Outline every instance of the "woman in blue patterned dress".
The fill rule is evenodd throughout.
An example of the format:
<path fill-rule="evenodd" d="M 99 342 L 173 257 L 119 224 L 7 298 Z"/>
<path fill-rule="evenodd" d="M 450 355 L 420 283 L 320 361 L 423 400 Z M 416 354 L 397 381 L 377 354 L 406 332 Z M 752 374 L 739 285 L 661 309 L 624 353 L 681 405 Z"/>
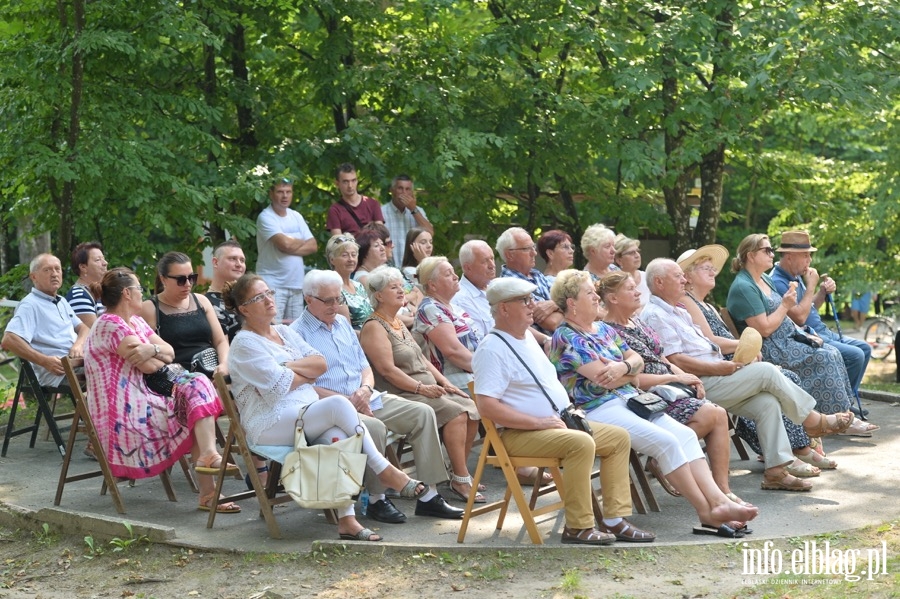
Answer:
<path fill-rule="evenodd" d="M 797 302 L 794 284 L 783 297 L 779 295 L 766 272 L 773 267 L 774 250 L 767 235 L 751 234 L 742 241 L 732 262 L 732 269 L 737 275 L 729 291 L 726 306 L 739 332 L 748 326 L 755 328 L 763 338 L 762 354 L 765 360 L 790 370 L 800 376 L 800 386 L 816 399 L 816 409 L 823 414 L 849 413 L 852 394 L 849 379 L 842 359 L 837 349 L 824 343 L 817 335 L 799 329 L 786 314 Z"/>
<path fill-rule="evenodd" d="M 662 472 L 695 509 L 703 526 L 694 531 L 702 534 L 705 527 L 712 535 L 743 536 L 738 531 L 745 528 L 743 522 L 754 518 L 759 513 L 757 508 L 738 504 L 727 497 L 716 484 L 694 432 L 665 414 L 656 415 L 649 421 L 638 416 L 626 407 L 627 400 L 639 392 L 633 385 L 643 366 L 643 361 L 610 326 L 596 321 L 599 311 L 599 302 L 588 272 L 568 270 L 559 274 L 551 290 L 551 297 L 563 313 L 564 319 L 553 335 L 550 356 L 560 379 L 575 403 L 586 411 L 589 420 L 621 426 L 628 431 L 634 449 L 656 458 Z"/>

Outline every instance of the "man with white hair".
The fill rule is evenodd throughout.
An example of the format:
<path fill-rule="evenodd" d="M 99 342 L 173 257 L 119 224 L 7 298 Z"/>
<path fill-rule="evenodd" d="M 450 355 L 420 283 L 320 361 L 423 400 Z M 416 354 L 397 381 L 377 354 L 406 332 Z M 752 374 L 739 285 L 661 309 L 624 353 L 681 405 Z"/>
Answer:
<path fill-rule="evenodd" d="M 543 334 L 536 336 L 543 347 L 549 344 L 550 336 L 562 320 L 562 314 L 558 307 L 550 298 L 551 283 L 544 274 L 535 268 L 537 251 L 531 235 L 521 227 L 512 227 L 503 232 L 498 238 L 496 245 L 497 252 L 505 264 L 501 269 L 500 277 L 515 277 L 535 285 L 533 317 L 535 328 Z"/>
<path fill-rule="evenodd" d="M 689 314 L 679 303 L 684 294 L 685 277 L 681 268 L 674 260 L 658 258 L 648 264 L 645 274 L 651 294 L 650 300 L 641 313 L 641 320 L 657 332 L 667 359 L 686 372 L 701 377 L 708 398 L 735 414 L 755 421 L 766 467 L 761 487 L 765 490 L 811 491 L 812 484 L 788 473 L 785 467 L 795 460 L 782 421 L 782 413 L 795 423 L 802 425 L 811 438 L 843 431 L 853 419 L 849 414 L 825 416 L 814 410 L 815 399 L 784 376 L 775 365 L 765 362 L 741 363 L 725 360 L 718 346 L 704 336 Z"/>
<path fill-rule="evenodd" d="M 501 277 L 490 283 L 486 292 L 495 320 L 495 328 L 479 345 L 473 356 L 476 402 L 480 414 L 503 428 L 499 435 L 511 456 L 561 457 L 564 494 L 565 526 L 560 542 L 571 544 L 606 545 L 618 540 L 630 542 L 652 542 L 655 534 L 639 529 L 624 518 L 632 512 L 628 467 L 631 446 L 628 433 L 622 427 L 591 422 L 592 434 L 568 429 L 559 416 L 559 410 L 571 403 L 567 393 L 557 378 L 555 368 L 536 342 L 531 330 L 535 285 L 514 277 Z M 591 471 L 596 455 L 601 457 L 600 475 L 603 492 L 603 521 L 596 526 L 591 503 Z"/>
<path fill-rule="evenodd" d="M 418 478 L 429 484 L 430 490 L 417 500 L 415 515 L 452 519 L 461 519 L 465 511 L 449 505 L 435 490 L 436 484 L 449 478 L 443 458 L 434 410 L 424 403 L 407 400 L 395 395 L 375 391 L 373 371 L 348 320 L 336 311 L 342 302 L 342 278 L 334 271 L 312 270 L 305 278 L 306 311 L 290 325 L 314 348 L 323 354 L 329 368 L 313 385 L 321 397 L 344 395 L 353 403 L 380 451 L 385 451 L 387 429 L 406 436 L 413 450 Z M 380 522 L 403 523 L 407 517 L 386 497 L 384 485 L 367 469 L 365 482 L 370 494 L 367 516 Z"/>
<path fill-rule="evenodd" d="M 83 347 L 90 330 L 77 316 L 64 297 L 57 294 L 63 281 L 61 262 L 54 255 L 44 253 L 37 256 L 31 261 L 29 277 L 34 285 L 30 293 L 20 302 L 6 328 L 0 344 L 3 349 L 32 364 L 41 386 L 58 387 L 65 381 L 65 375 L 61 359 L 66 356 L 75 358 L 83 356 Z"/>
<path fill-rule="evenodd" d="M 469 240 L 461 246 L 459 252 L 459 261 L 463 274 L 459 282 L 459 291 L 454 295 L 452 303 L 468 313 L 478 326 L 481 335 L 485 334 L 493 328 L 494 322 L 487 299 L 485 291 L 488 285 L 496 277 L 496 271 L 493 251 L 487 243 L 481 240 Z"/>

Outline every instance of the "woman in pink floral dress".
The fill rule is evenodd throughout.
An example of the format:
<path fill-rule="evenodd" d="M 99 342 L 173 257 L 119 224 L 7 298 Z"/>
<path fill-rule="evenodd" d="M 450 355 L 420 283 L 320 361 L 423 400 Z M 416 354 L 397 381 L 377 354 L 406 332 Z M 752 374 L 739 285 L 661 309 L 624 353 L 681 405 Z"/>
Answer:
<path fill-rule="evenodd" d="M 144 376 L 170 364 L 175 356 L 172 347 L 155 334 L 140 316 L 143 290 L 133 272 L 125 268 L 116 268 L 107 272 L 96 290 L 107 310 L 95 323 L 86 343 L 85 370 L 88 390 L 87 401 L 102 446 L 114 476 L 133 479 L 155 476 L 173 464 L 184 454 L 192 452 L 200 489 L 200 509 L 208 510 L 213 503 L 214 482 L 212 477 L 222 462 L 215 443 L 215 419 L 222 411 L 222 405 L 209 380 L 203 375 L 184 372 L 176 379 L 171 397 L 156 394 L 147 387 Z M 239 506 L 230 503 L 217 506 L 219 512 L 227 513 L 240 512 Z"/>

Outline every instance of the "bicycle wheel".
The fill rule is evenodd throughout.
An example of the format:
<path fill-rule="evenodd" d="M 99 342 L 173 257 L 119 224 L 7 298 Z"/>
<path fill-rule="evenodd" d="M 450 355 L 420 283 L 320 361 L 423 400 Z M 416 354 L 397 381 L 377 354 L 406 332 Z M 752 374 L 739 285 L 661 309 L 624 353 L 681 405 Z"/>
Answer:
<path fill-rule="evenodd" d="M 893 348 L 894 336 L 893 328 L 890 322 L 882 318 L 880 318 L 870 323 L 866 329 L 864 339 L 872 348 L 872 358 L 878 360 L 884 360 L 890 353 Z"/>

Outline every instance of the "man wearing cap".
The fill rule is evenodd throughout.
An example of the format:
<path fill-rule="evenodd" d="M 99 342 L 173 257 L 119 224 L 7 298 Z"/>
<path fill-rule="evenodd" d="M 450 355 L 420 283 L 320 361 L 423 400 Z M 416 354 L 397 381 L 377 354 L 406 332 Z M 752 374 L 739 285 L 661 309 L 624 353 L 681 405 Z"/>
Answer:
<path fill-rule="evenodd" d="M 797 283 L 797 304 L 788 311 L 788 315 L 797 325 L 810 327 L 826 343 L 835 347 L 840 352 L 846 368 L 853 393 L 858 396 L 858 389 L 871 357 L 871 347 L 864 341 L 835 334 L 824 324 L 817 310 L 836 289 L 836 282 L 826 275 L 820 277 L 816 269 L 811 266 L 811 254 L 818 249 L 811 246 L 809 234 L 805 231 L 788 231 L 782 234 L 781 243 L 775 251 L 781 254 L 780 261 L 776 263 L 771 273 L 771 277 L 778 292 L 783 295 L 793 280 Z M 818 283 L 818 290 L 814 292 Z"/>
<path fill-rule="evenodd" d="M 535 288 L 533 295 L 534 302 L 533 313 L 534 328 L 540 333 L 536 337 L 542 347 L 548 347 L 552 333 L 562 321 L 562 314 L 557 305 L 550 298 L 551 283 L 543 273 L 535 268 L 537 251 L 531 236 L 523 228 L 513 227 L 503 232 L 498 238 L 496 245 L 497 252 L 505 264 L 501 268 L 500 277 L 514 277 L 533 284 Z"/>
<path fill-rule="evenodd" d="M 639 529 L 624 518 L 631 514 L 628 467 L 630 444 L 627 432 L 620 427 L 592 422 L 592 436 L 580 431 L 567 429 L 557 413 L 571 402 L 564 388 L 557 379 L 555 369 L 538 345 L 530 329 L 533 319 L 535 284 L 513 277 L 501 277 L 491 282 L 486 292 L 495 321 L 495 327 L 477 347 L 473 360 L 476 401 L 480 413 L 502 428 L 501 435 L 506 448 L 512 456 L 557 457 L 562 459 L 565 499 L 565 525 L 561 543 L 605 545 L 617 540 L 633 542 L 652 542 L 656 535 Z M 595 526 L 590 497 L 592 491 L 590 477 L 595 454 L 601 457 L 600 473 L 603 492 L 603 521 Z"/>
<path fill-rule="evenodd" d="M 263 210 L 257 219 L 257 241 L 258 255 L 256 271 L 275 293 L 276 311 L 275 322 L 290 322 L 300 316 L 303 306 L 304 257 L 317 252 L 317 243 L 303 217 L 290 207 L 293 197 L 293 182 L 286 178 L 278 178 L 269 189 L 270 205 Z"/>
<path fill-rule="evenodd" d="M 852 420 L 848 413 L 826 417 L 814 410 L 815 398 L 788 380 L 775 365 L 767 362 L 744 363 L 725 360 L 718 346 L 705 337 L 679 302 L 683 298 L 685 280 L 681 267 L 672 260 L 659 258 L 650 262 L 645 271 L 652 297 L 641 313 L 641 320 L 657 332 L 667 359 L 683 370 L 701 378 L 708 398 L 733 413 L 755 421 L 766 467 L 761 488 L 765 490 L 810 491 L 813 485 L 790 474 L 785 468 L 794 458 L 787 434 L 782 423 L 782 413 L 795 423 L 802 424 L 810 437 L 846 430 Z M 757 355 L 762 342 L 760 337 L 755 348 L 749 355 Z"/>

